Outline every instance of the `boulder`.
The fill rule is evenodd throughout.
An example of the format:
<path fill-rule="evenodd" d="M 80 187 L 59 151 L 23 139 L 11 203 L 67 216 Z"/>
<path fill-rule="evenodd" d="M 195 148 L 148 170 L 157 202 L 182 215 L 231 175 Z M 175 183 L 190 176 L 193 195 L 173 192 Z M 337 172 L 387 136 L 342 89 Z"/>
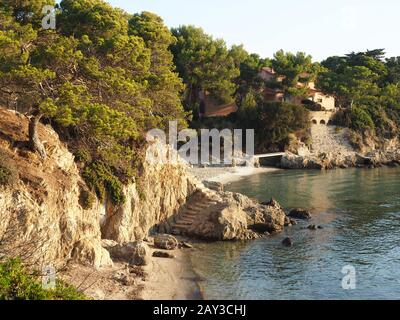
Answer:
<path fill-rule="evenodd" d="M 135 241 L 137 242 L 132 242 L 124 244 L 118 244 L 114 246 L 107 249 L 110 253 L 110 254 L 113 259 L 127 262 L 132 265 L 143 266 L 148 265 L 150 261 L 150 249 L 146 243 L 142 241 Z"/>
<path fill-rule="evenodd" d="M 252 233 L 248 228 L 246 218 L 246 213 L 234 203 L 229 202 L 227 203 L 223 203 L 217 206 L 213 212 L 209 215 L 209 219 L 201 223 L 196 231 L 199 237 L 212 240 L 234 240 L 239 239 L 244 240 L 252 237 Z"/>
<path fill-rule="evenodd" d="M 192 245 L 187 242 L 182 242 L 181 244 L 182 248 L 186 248 L 189 249 L 193 248 L 193 245 Z"/>
<path fill-rule="evenodd" d="M 298 208 L 294 209 L 293 209 L 289 212 L 288 216 L 291 218 L 306 220 L 310 220 L 311 219 L 311 215 L 310 211 L 304 209 Z"/>
<path fill-rule="evenodd" d="M 172 250 L 178 248 L 179 243 L 177 239 L 174 236 L 166 234 L 159 234 L 154 237 L 154 246 L 161 249 Z"/>
<path fill-rule="evenodd" d="M 73 250 L 71 255 L 73 259 L 74 259 L 91 263 L 97 268 L 102 267 L 109 267 L 113 266 L 113 262 L 108 251 L 102 247 L 100 241 L 98 245 L 94 244 L 86 239 L 78 242 Z"/>
<path fill-rule="evenodd" d="M 154 257 L 165 258 L 175 258 L 175 256 L 167 252 L 158 251 L 154 251 L 152 256 Z"/>
<path fill-rule="evenodd" d="M 222 183 L 213 181 L 203 181 L 204 186 L 209 189 L 216 191 L 224 191 L 224 185 Z"/>
<path fill-rule="evenodd" d="M 285 219 L 286 215 L 282 208 L 276 200 L 272 199 L 271 201 L 263 204 L 257 204 L 253 202 L 252 203 L 248 203 L 244 210 L 247 214 L 248 224 L 251 228 L 255 225 L 265 225 L 265 227 L 269 233 L 276 233 L 282 231 L 285 224 Z"/>
<path fill-rule="evenodd" d="M 282 244 L 287 247 L 291 247 L 293 245 L 293 241 L 288 237 L 286 238 L 282 241 Z"/>
<path fill-rule="evenodd" d="M 316 225 L 310 225 L 306 228 L 313 231 L 317 230 L 317 229 Z"/>

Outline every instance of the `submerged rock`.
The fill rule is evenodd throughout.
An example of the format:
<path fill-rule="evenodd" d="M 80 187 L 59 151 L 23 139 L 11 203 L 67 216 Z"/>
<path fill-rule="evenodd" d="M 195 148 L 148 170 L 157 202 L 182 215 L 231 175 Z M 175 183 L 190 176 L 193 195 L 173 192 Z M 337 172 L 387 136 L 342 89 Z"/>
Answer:
<path fill-rule="evenodd" d="M 166 234 L 157 234 L 154 239 L 154 243 L 155 247 L 162 249 L 171 250 L 178 248 L 179 243 L 177 239 L 174 236 Z"/>
<path fill-rule="evenodd" d="M 282 242 L 283 245 L 287 247 L 291 247 L 293 244 L 293 240 L 292 242 L 291 238 L 287 237 L 288 238 L 285 238 Z"/>
<path fill-rule="evenodd" d="M 291 218 L 306 220 L 310 220 L 311 219 L 311 215 L 310 211 L 304 209 L 298 208 L 294 209 L 293 209 L 289 212 L 288 216 Z"/>
<path fill-rule="evenodd" d="M 317 230 L 317 229 L 316 225 L 310 225 L 306 228 L 313 231 Z"/>

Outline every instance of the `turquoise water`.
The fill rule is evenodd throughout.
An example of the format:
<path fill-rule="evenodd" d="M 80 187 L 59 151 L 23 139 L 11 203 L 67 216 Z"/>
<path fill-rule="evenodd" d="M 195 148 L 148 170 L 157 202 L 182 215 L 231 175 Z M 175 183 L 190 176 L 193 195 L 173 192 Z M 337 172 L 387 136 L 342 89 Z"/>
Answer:
<path fill-rule="evenodd" d="M 198 247 L 192 257 L 196 270 L 204 280 L 201 283 L 206 299 L 400 299 L 400 168 L 382 168 L 373 170 L 361 169 L 336 170 L 327 172 L 313 171 L 282 171 L 270 174 L 262 174 L 248 177 L 227 186 L 227 190 L 242 193 L 266 202 L 272 196 L 286 208 L 303 207 L 312 209 L 313 217 L 312 224 L 322 225 L 325 229 L 314 231 L 306 229 L 310 222 L 302 222 L 296 226 L 286 229 L 284 233 L 265 239 L 247 242 L 203 244 Z M 342 287 L 342 267 L 350 265 L 355 268 L 355 289 L 345 291 Z M 290 248 L 283 247 L 280 242 L 288 235 L 294 240 L 294 246 Z"/>

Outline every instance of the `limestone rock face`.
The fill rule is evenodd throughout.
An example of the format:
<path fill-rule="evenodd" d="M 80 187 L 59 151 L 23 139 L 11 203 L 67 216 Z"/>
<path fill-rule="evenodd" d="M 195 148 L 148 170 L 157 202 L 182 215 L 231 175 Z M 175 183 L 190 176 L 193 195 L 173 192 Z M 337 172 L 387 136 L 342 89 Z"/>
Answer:
<path fill-rule="evenodd" d="M 13 148 L 17 141 L 27 141 L 28 119 L 24 116 L 11 111 L 0 109 L 0 127 L 2 131 L 0 149 L 14 161 L 18 170 L 19 179 L 15 185 L 0 187 L 0 254 L 18 256 L 33 263 L 56 265 L 63 262 L 67 259 L 73 258 L 97 267 L 111 265 L 111 261 L 107 251 L 101 247 L 101 236 L 99 224 L 100 215 L 104 209 L 98 202 L 91 209 L 85 210 L 80 206 L 79 201 L 81 190 L 84 185 L 74 161 L 74 157 L 60 141 L 56 133 L 48 126 L 39 125 L 39 135 L 45 143 L 47 157 L 44 161 L 36 155 L 22 148 Z"/>
<path fill-rule="evenodd" d="M 173 216 L 177 214 L 180 208 L 186 201 L 187 197 L 194 193 L 200 183 L 192 176 L 188 174 L 186 170 L 187 166 L 178 156 L 176 152 L 156 140 L 148 149 L 145 161 L 143 165 L 143 172 L 138 181 L 125 187 L 126 203 L 120 207 L 115 207 L 108 203 L 107 206 L 107 212 L 102 225 L 102 233 L 104 238 L 111 239 L 121 243 L 132 241 L 145 238 L 149 233 L 160 232 L 169 232 L 168 220 Z M 163 231 L 159 227 L 159 223 L 163 223 Z"/>

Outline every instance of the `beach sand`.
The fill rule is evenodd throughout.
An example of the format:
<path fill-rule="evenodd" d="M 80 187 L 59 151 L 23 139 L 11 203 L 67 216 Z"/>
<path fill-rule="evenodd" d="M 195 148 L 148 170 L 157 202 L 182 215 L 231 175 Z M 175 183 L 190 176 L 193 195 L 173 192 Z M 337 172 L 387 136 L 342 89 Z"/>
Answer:
<path fill-rule="evenodd" d="M 276 172 L 282 169 L 271 167 L 261 167 L 257 168 L 253 167 L 207 167 L 205 168 L 193 167 L 188 169 L 190 173 L 201 181 L 213 181 L 225 184 L 240 180 L 244 177 L 256 174 L 268 172 Z"/>
<path fill-rule="evenodd" d="M 201 300 L 202 296 L 200 289 L 197 283 L 198 278 L 193 269 L 190 258 L 190 249 L 176 249 L 178 250 L 165 251 L 172 254 L 176 257 L 174 258 L 157 258 L 153 257 L 150 264 L 143 269 L 148 275 L 144 284 L 144 286 L 140 294 L 140 298 L 146 300 Z M 161 250 L 157 249 L 157 251 L 164 251 L 166 250 Z"/>

